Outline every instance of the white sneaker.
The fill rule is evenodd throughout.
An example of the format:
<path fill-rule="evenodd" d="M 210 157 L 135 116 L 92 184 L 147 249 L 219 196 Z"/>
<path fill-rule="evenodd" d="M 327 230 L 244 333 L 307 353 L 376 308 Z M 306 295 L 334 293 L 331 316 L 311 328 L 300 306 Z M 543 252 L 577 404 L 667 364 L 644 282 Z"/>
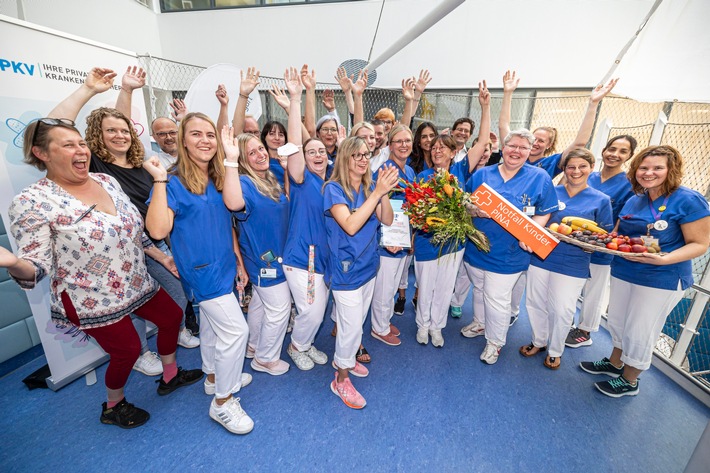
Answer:
<path fill-rule="evenodd" d="M 418 328 L 417 332 L 416 337 L 417 342 L 423 345 L 427 345 L 429 341 L 429 333 L 428 329 L 424 328 Z"/>
<path fill-rule="evenodd" d="M 189 329 L 184 327 L 179 331 L 178 345 L 179 345 L 185 348 L 195 348 L 199 346 L 200 342 L 199 338 L 195 337 Z"/>
<path fill-rule="evenodd" d="M 491 342 L 487 342 L 487 343 L 480 357 L 480 360 L 490 365 L 494 364 L 497 362 L 501 348 Z"/>
<path fill-rule="evenodd" d="M 133 367 L 133 369 L 149 376 L 156 376 L 163 373 L 163 368 L 162 363 L 158 354 L 152 351 L 148 351 L 139 356 Z"/>
<path fill-rule="evenodd" d="M 229 431 L 236 434 L 246 434 L 252 431 L 254 424 L 253 420 L 245 413 L 240 404 L 240 398 L 236 398 L 232 397 L 226 402 L 220 406 L 216 404 L 216 399 L 212 400 L 209 411 L 210 417 L 223 426 Z"/>
<path fill-rule="evenodd" d="M 215 395 L 215 383 L 209 382 L 208 378 L 205 376 L 204 387 L 205 394 L 210 395 Z M 245 387 L 251 383 L 253 378 L 251 374 L 247 373 L 242 373 L 241 378 L 241 388 Z"/>
<path fill-rule="evenodd" d="M 310 357 L 313 362 L 320 365 L 324 365 L 328 362 L 328 358 L 327 354 L 319 350 L 314 346 L 312 345 L 305 353 Z"/>
<path fill-rule="evenodd" d="M 443 338 L 441 330 L 430 330 L 429 333 L 431 337 L 431 341 L 433 346 L 436 347 L 443 347 L 444 343 L 444 338 Z"/>
<path fill-rule="evenodd" d="M 473 323 L 467 325 L 461 329 L 461 333 L 464 337 L 469 338 L 474 338 L 478 336 L 483 335 L 485 331 L 485 325 L 475 321 L 471 322 Z"/>
<path fill-rule="evenodd" d="M 314 361 L 310 358 L 306 352 L 301 352 L 292 347 L 290 343 L 287 349 L 288 354 L 299 370 L 305 371 L 313 369 L 315 365 Z"/>

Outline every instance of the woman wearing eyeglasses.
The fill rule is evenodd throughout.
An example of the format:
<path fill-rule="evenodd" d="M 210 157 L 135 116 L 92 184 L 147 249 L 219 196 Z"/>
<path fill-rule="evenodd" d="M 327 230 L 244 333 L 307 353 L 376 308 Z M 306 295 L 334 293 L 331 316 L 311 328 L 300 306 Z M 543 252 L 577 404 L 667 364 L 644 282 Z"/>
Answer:
<path fill-rule="evenodd" d="M 399 307 L 395 307 L 394 297 L 398 290 L 403 276 L 403 272 L 408 271 L 411 251 L 400 247 L 384 247 L 378 246 L 379 264 L 372 302 L 372 325 L 371 336 L 390 346 L 397 346 L 401 344 L 399 337 L 400 331 L 390 323 L 391 318 L 396 309 L 398 315 L 402 315 L 404 308 L 404 301 L 399 302 Z M 412 149 L 413 137 L 410 129 L 404 125 L 397 124 L 389 132 L 390 157 L 380 170 L 391 167 L 397 170 L 399 179 L 408 182 L 413 182 L 416 178 L 414 171 L 406 163 L 411 154 Z M 398 185 L 389 199 L 401 201 L 405 199 L 403 189 Z M 379 171 L 373 177 L 374 181 L 379 179 Z M 401 295 L 398 300 L 402 299 Z"/>
<path fill-rule="evenodd" d="M 330 388 L 348 407 L 359 409 L 365 406 L 365 400 L 352 385 L 348 375 L 363 377 L 368 376 L 368 369 L 355 360 L 362 338 L 362 327 L 372 299 L 378 263 L 377 245 L 379 222 L 388 225 L 393 222 L 393 212 L 387 195 L 397 184 L 398 170 L 391 166 L 383 166 L 377 183 L 373 187 L 369 162 L 371 153 L 362 138 L 352 137 L 346 139 L 340 146 L 332 175 L 325 185 L 323 192 L 323 207 L 326 217 L 326 230 L 328 246 L 330 250 L 327 275 L 336 305 L 336 321 L 338 326 L 334 359 L 337 372 Z"/>
<path fill-rule="evenodd" d="M 181 309 L 147 272 L 142 250 L 145 244 L 142 217 L 115 179 L 107 175 L 89 172 L 91 152 L 70 119 L 44 118 L 30 124 L 25 131 L 24 146 L 25 162 L 46 173 L 45 177 L 25 189 L 14 199 L 9 211 L 11 233 L 17 242 L 18 256 L 0 247 L 0 267 L 4 267 L 23 289 L 32 289 L 44 277 L 49 277 L 51 319 L 56 323 L 75 326 L 94 338 L 110 358 L 105 377 L 107 400 L 102 407 L 100 422 L 126 428 L 138 427 L 149 420 L 149 413 L 127 402 L 124 389 L 132 368 L 140 353 L 140 341 L 128 315 L 132 312 L 158 325 L 157 345 L 163 372 L 157 394 L 165 395 L 202 378 L 201 370 L 183 370 L 177 366 L 176 355 Z M 95 69 L 90 73 L 108 87 L 112 80 L 111 71 Z"/>
<path fill-rule="evenodd" d="M 590 274 L 590 266 L 591 254 L 571 244 L 560 242 L 544 260 L 532 254 L 527 280 L 526 297 L 526 305 L 532 330 L 532 342 L 519 350 L 524 357 L 531 357 L 546 350 L 548 354 L 544 361 L 544 366 L 555 371 L 560 367 L 561 359 L 565 346 L 565 340 L 576 311 L 577 300 Z M 560 223 L 565 216 L 576 216 L 592 220 L 607 231 L 611 231 L 614 223 L 610 198 L 605 194 L 589 186 L 588 179 L 594 167 L 594 155 L 583 147 L 568 152 L 563 162 L 565 183 L 555 187 L 558 201 L 558 210 L 552 213 L 550 219 L 550 223 Z"/>
<path fill-rule="evenodd" d="M 480 251 L 471 241 L 467 242 L 464 257 L 464 264 L 468 275 L 474 286 L 473 295 L 474 321 L 460 331 L 465 337 L 472 338 L 485 334 L 487 342 L 480 359 L 487 364 L 496 364 L 501 348 L 505 345 L 511 314 L 511 291 L 530 263 L 529 247 L 520 242 L 486 214 L 474 210 L 474 226 L 487 235 L 491 243 L 489 252 Z M 544 170 L 525 165 L 535 137 L 528 130 L 522 129 L 511 132 L 505 137 L 502 162 L 497 166 L 487 166 L 474 173 L 466 184 L 466 192 L 474 192 L 484 181 L 520 210 L 524 212 L 540 225 L 545 225 L 553 211 L 557 209 L 557 198 L 551 178 Z"/>

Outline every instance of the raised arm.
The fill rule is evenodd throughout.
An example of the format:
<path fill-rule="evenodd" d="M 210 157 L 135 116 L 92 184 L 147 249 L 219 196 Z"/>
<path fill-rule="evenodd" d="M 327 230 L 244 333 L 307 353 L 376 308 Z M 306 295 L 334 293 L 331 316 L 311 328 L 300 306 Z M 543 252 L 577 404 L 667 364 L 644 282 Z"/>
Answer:
<path fill-rule="evenodd" d="M 245 205 L 238 171 L 238 167 L 225 165 L 225 177 L 223 191 L 223 199 L 227 208 L 233 211 L 238 211 L 243 209 Z M 225 155 L 225 162 L 230 163 L 237 164 L 239 157 L 239 150 L 237 137 L 235 137 L 231 128 L 225 126 L 221 130 L 221 137 Z"/>
<path fill-rule="evenodd" d="M 176 98 L 168 104 L 172 110 L 171 116 L 178 125 L 184 118 L 188 113 L 187 107 L 183 100 Z"/>
<path fill-rule="evenodd" d="M 304 120 L 306 129 L 310 136 L 316 136 L 316 120 L 315 116 L 316 112 L 316 98 L 315 94 L 316 80 L 316 74 L 314 70 L 308 71 L 308 65 L 304 64 L 300 71 L 302 83 L 306 91 L 306 99 L 304 111 Z"/>
<path fill-rule="evenodd" d="M 118 96 L 115 107 L 119 112 L 123 113 L 126 117 L 131 118 L 132 94 L 134 90 L 139 89 L 145 86 L 146 78 L 146 73 L 142 68 L 135 66 L 129 66 L 123 75 L 121 81 L 121 89 Z"/>
<path fill-rule="evenodd" d="M 420 71 L 419 77 L 415 82 L 414 78 L 403 80 L 403 94 L 405 98 L 405 108 L 400 122 L 411 128 L 411 123 L 417 111 L 421 97 L 428 84 L 431 80 L 430 72 L 424 69 Z M 405 95 L 405 84 L 408 92 Z"/>
<path fill-rule="evenodd" d="M 229 101 L 229 97 L 226 88 L 224 84 L 219 84 L 217 89 L 215 95 L 217 99 L 220 104 L 220 109 L 216 126 L 218 130 L 222 130 L 225 126 L 229 126 L 228 107 Z"/>
<path fill-rule="evenodd" d="M 350 114 L 356 115 L 355 104 L 353 93 L 353 83 L 350 77 L 348 77 L 345 67 L 341 66 L 337 69 L 335 79 L 339 84 L 343 92 L 348 110 Z M 352 119 L 354 123 L 359 123 L 356 119 Z"/>
<path fill-rule="evenodd" d="M 260 71 L 256 70 L 255 67 L 249 67 L 245 76 L 243 71 L 240 71 L 240 76 L 241 80 L 239 88 L 239 96 L 235 110 L 232 124 L 236 135 L 243 133 L 247 107 L 249 96 L 258 85 L 259 81 Z"/>
<path fill-rule="evenodd" d="M 168 206 L 167 199 L 167 172 L 161 163 L 157 156 L 153 156 L 144 162 L 143 166 L 153 178 L 154 183 L 150 202 L 145 220 L 146 227 L 152 238 L 158 239 L 162 239 L 166 238 L 172 229 L 173 225 L 174 213 Z"/>
<path fill-rule="evenodd" d="M 352 88 L 354 96 L 354 102 L 353 123 L 359 123 L 364 121 L 364 112 L 363 95 L 368 83 L 368 73 L 367 68 L 359 72 L 358 79 L 352 84 Z"/>
<path fill-rule="evenodd" d="M 74 92 L 57 105 L 47 116 L 51 118 L 67 118 L 75 121 L 81 108 L 94 96 L 110 89 L 113 85 L 116 74 L 113 70 L 104 68 L 93 68 L 87 76 L 83 84 Z"/>
<path fill-rule="evenodd" d="M 378 217 L 382 223 L 389 225 L 392 223 L 393 217 L 392 209 L 388 199 L 386 199 L 388 192 L 396 186 L 398 181 L 398 171 L 392 166 L 384 167 L 379 171 L 378 180 L 374 190 L 358 210 L 359 211 L 351 213 L 346 204 L 336 204 L 330 210 L 333 217 L 340 226 L 348 235 L 353 236 L 358 232 L 377 208 L 381 201 L 390 209 L 383 209 L 379 212 Z"/>
<path fill-rule="evenodd" d="M 520 79 L 516 77 L 516 72 L 508 70 L 503 77 L 503 97 L 499 119 L 499 136 L 502 141 L 509 134 L 510 130 L 511 113 L 513 92 L 515 91 L 519 83 Z"/>
<path fill-rule="evenodd" d="M 481 109 L 481 122 L 479 128 L 478 138 L 475 145 L 469 149 L 467 154 L 469 173 L 473 172 L 484 154 L 489 140 L 491 124 L 490 101 L 490 92 L 488 91 L 486 81 L 479 82 L 479 94 L 478 98 Z"/>
<path fill-rule="evenodd" d="M 297 183 L 302 183 L 304 178 L 305 161 L 302 144 L 300 139 L 301 131 L 301 100 L 303 87 L 297 69 L 292 67 L 284 72 L 284 78 L 285 84 L 290 96 L 288 120 L 288 134 L 289 142 L 299 147 L 298 151 L 288 156 L 288 163 L 287 167 L 288 173 Z"/>

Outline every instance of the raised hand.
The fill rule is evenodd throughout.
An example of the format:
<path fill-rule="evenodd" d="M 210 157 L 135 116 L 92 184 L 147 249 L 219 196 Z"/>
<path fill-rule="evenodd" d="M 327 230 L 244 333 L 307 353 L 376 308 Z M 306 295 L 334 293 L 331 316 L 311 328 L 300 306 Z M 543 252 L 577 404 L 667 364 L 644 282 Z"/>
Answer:
<path fill-rule="evenodd" d="M 430 74 L 428 70 L 424 69 L 420 71 L 419 77 L 416 81 L 415 88 L 416 86 L 416 91 L 420 94 L 424 92 L 428 84 L 432 79 Z"/>
<path fill-rule="evenodd" d="M 609 94 L 615 86 L 619 79 L 617 77 L 616 79 L 612 79 L 608 82 L 606 86 L 604 86 L 601 84 L 596 87 L 592 92 L 590 96 L 590 102 L 597 103 L 602 100 L 605 96 Z"/>
<path fill-rule="evenodd" d="M 406 101 L 414 101 L 414 95 L 416 88 L 416 83 L 414 78 L 410 77 L 402 80 L 402 95 Z"/>
<path fill-rule="evenodd" d="M 303 88 L 298 72 L 293 66 L 285 71 L 284 75 L 284 79 L 286 87 L 291 97 L 296 97 L 300 98 Z"/>
<path fill-rule="evenodd" d="M 231 126 L 225 125 L 221 131 L 221 138 L 225 155 L 226 160 L 230 162 L 238 162 L 239 156 L 239 151 L 237 138 L 234 135 L 233 130 Z"/>
<path fill-rule="evenodd" d="M 259 83 L 260 71 L 256 70 L 255 67 L 249 67 L 245 76 L 244 71 L 240 71 L 240 75 L 241 81 L 240 85 L 239 90 L 240 95 L 248 96 L 257 87 Z"/>
<path fill-rule="evenodd" d="M 390 165 L 389 166 L 385 165 L 379 171 L 375 191 L 378 195 L 383 196 L 390 192 L 393 188 L 397 186 L 399 178 L 399 172 L 394 166 Z"/>
<path fill-rule="evenodd" d="M 491 99 L 490 93 L 487 87 L 486 80 L 479 82 L 479 94 L 478 99 L 481 106 L 490 105 L 490 97 Z"/>
<path fill-rule="evenodd" d="M 167 172 L 157 156 L 152 156 L 143 162 L 143 167 L 153 178 L 153 180 L 165 180 L 167 177 Z"/>
<path fill-rule="evenodd" d="M 353 83 L 351 79 L 348 75 L 344 67 L 342 65 L 337 69 L 335 78 L 337 82 L 338 82 L 340 86 L 342 91 L 346 93 L 352 89 Z"/>
<path fill-rule="evenodd" d="M 368 82 L 368 73 L 367 68 L 359 72 L 357 80 L 352 84 L 352 89 L 354 94 L 359 95 L 363 94 Z"/>
<path fill-rule="evenodd" d="M 121 88 L 126 90 L 130 92 L 136 89 L 142 88 L 146 82 L 146 72 L 141 68 L 137 66 L 128 66 L 127 70 L 123 75 L 121 81 Z"/>
<path fill-rule="evenodd" d="M 288 113 L 289 108 L 290 104 L 290 100 L 283 90 L 279 88 L 274 84 L 271 85 L 272 89 L 267 92 L 272 96 L 279 106 L 283 109 Z"/>
<path fill-rule="evenodd" d="M 313 90 L 316 85 L 316 77 L 315 70 L 313 70 L 309 73 L 307 64 L 304 64 L 301 69 L 300 73 L 302 82 L 304 87 L 308 90 Z"/>
<path fill-rule="evenodd" d="M 342 124 L 338 127 L 338 131 L 337 146 L 339 147 L 343 141 L 347 138 L 347 133 L 345 128 Z"/>
<path fill-rule="evenodd" d="M 96 67 L 91 69 L 84 82 L 84 85 L 96 93 L 101 93 L 106 91 L 112 87 L 117 74 L 113 70 L 105 68 L 100 68 Z"/>
<path fill-rule="evenodd" d="M 334 110 L 335 106 L 334 91 L 330 89 L 326 89 L 323 91 L 323 95 L 322 102 L 325 108 L 330 112 Z"/>
<path fill-rule="evenodd" d="M 503 77 L 503 88 L 504 92 L 513 92 L 517 87 L 521 79 L 516 78 L 516 72 L 507 70 Z"/>
<path fill-rule="evenodd" d="M 174 120 L 178 122 L 182 121 L 188 112 L 187 107 L 182 99 L 175 99 L 171 102 L 169 104 L 172 110 L 171 115 Z"/>
<path fill-rule="evenodd" d="M 217 89 L 215 93 L 215 95 L 220 104 L 224 106 L 227 106 L 229 102 L 229 97 L 226 88 L 224 84 L 219 84 Z"/>

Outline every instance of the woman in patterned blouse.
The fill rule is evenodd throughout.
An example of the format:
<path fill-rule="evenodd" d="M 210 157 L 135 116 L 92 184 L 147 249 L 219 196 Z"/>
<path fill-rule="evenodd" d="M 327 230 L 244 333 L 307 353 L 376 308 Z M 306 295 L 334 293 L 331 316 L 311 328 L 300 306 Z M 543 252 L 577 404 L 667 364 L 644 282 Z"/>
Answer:
<path fill-rule="evenodd" d="M 114 179 L 108 175 L 89 173 L 90 151 L 70 119 L 42 118 L 27 126 L 24 138 L 25 162 L 48 174 L 15 197 L 9 210 L 11 233 L 17 242 L 18 256 L 0 247 L 0 267 L 5 267 L 22 288 L 31 289 L 47 275 L 50 279 L 51 316 L 55 322 L 75 325 L 94 338 L 111 358 L 106 372 L 107 402 L 103 403 L 101 422 L 129 429 L 145 424 L 150 414 L 126 401 L 123 391 L 133 365 L 140 353 L 140 341 L 128 315 L 133 312 L 156 324 L 159 329 L 157 344 L 163 366 L 163 377 L 159 380 L 158 395 L 165 395 L 182 386 L 194 383 L 202 377 L 201 370 L 184 371 L 176 365 L 176 348 L 182 311 L 147 273 L 143 252 L 143 221 L 138 211 Z"/>

